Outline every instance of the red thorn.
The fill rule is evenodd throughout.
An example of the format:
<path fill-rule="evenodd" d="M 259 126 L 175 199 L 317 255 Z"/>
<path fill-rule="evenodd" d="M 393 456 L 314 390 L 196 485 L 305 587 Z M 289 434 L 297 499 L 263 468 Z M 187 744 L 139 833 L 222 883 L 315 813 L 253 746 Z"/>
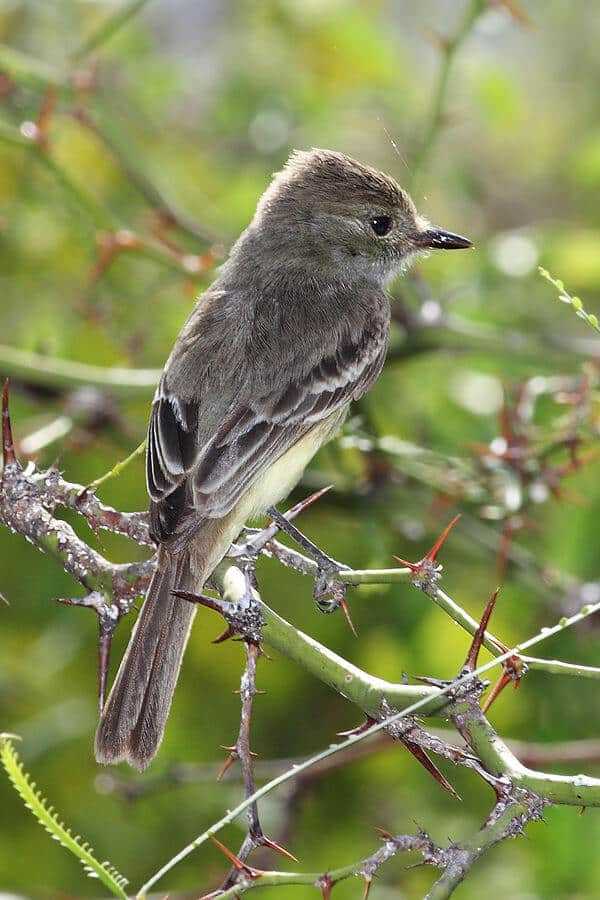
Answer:
<path fill-rule="evenodd" d="M 285 518 L 290 521 L 296 517 L 306 509 L 310 507 L 333 488 L 333 484 L 330 484 L 313 493 L 296 504 L 294 506 L 284 513 Z"/>
<path fill-rule="evenodd" d="M 431 28 L 422 28 L 424 29 L 419 29 L 423 37 L 437 50 L 446 51 L 449 43 L 448 39 L 433 29 Z"/>
<path fill-rule="evenodd" d="M 14 449 L 11 424 L 9 410 L 9 380 L 7 377 L 4 382 L 2 401 L 2 427 L 3 449 L 3 464 L 5 469 L 18 463 Z"/>
<path fill-rule="evenodd" d="M 316 886 L 320 888 L 322 893 L 323 900 L 330 900 L 333 887 L 335 883 L 327 872 L 326 873 L 316 882 Z"/>
<path fill-rule="evenodd" d="M 417 759 L 429 774 L 449 793 L 456 799 L 461 800 L 460 796 L 439 770 L 424 750 L 418 745 L 408 740 L 401 739 L 402 742 L 413 756 Z"/>
<path fill-rule="evenodd" d="M 228 848 L 215 837 L 211 834 L 210 839 L 215 845 L 231 863 L 234 868 L 239 872 L 243 872 L 250 880 L 258 880 L 265 872 L 250 866 L 249 866 L 241 860 Z"/>
<path fill-rule="evenodd" d="M 522 8 L 516 0 L 495 0 L 496 5 L 503 7 L 514 20 L 520 25 L 525 28 L 533 28 L 533 21 Z"/>
<path fill-rule="evenodd" d="M 224 776 L 238 758 L 237 752 L 231 752 L 221 768 L 216 778 L 217 782 L 221 781 Z"/>
<path fill-rule="evenodd" d="M 500 589 L 497 589 L 491 596 L 487 604 L 471 644 L 463 669 L 470 672 L 474 671 L 477 665 L 478 656 L 484 639 L 486 629 Z"/>
<path fill-rule="evenodd" d="M 589 450 L 584 454 L 577 456 L 572 456 L 575 452 L 575 448 L 571 447 L 571 458 L 568 462 L 555 466 L 554 471 L 559 477 L 563 477 L 572 473 L 578 470 L 588 463 L 595 462 L 600 455 L 600 451 L 596 449 Z"/>
<path fill-rule="evenodd" d="M 504 689 L 512 680 L 509 674 L 504 672 L 493 687 L 490 693 L 483 704 L 482 710 L 485 714 L 497 698 Z"/>
<path fill-rule="evenodd" d="M 272 518 L 267 518 L 265 528 L 251 540 L 249 542 L 249 546 L 253 548 L 253 553 L 265 551 L 273 553 L 272 546 L 272 542 L 281 529 L 280 525 L 274 522 Z M 281 514 L 289 523 L 306 509 L 313 504 L 333 487 L 333 485 L 328 485 L 305 498 L 285 512 Z"/>
<path fill-rule="evenodd" d="M 519 687 L 522 677 L 527 672 L 527 667 L 518 655 L 513 655 L 503 662 L 503 673 L 492 689 L 482 708 L 484 714 L 490 708 L 492 704 L 506 686 L 511 682 L 513 683 L 513 689 L 515 690 Z M 501 648 L 505 653 L 508 648 L 501 645 Z"/>
<path fill-rule="evenodd" d="M 350 615 L 348 607 L 345 599 L 341 599 L 339 602 L 339 606 L 342 610 L 346 619 L 348 625 L 351 631 L 356 639 L 358 635 Z"/>
<path fill-rule="evenodd" d="M 330 484 L 304 498 L 282 514 L 288 521 L 291 521 L 316 502 L 325 494 L 333 488 L 333 484 Z M 271 518 L 267 518 L 266 523 L 267 527 L 274 524 Z"/>
<path fill-rule="evenodd" d="M 477 455 L 481 457 L 485 457 L 490 455 L 493 451 L 491 449 L 489 444 L 483 444 L 478 442 L 468 441 L 465 445 L 467 449 L 471 451 Z"/>
<path fill-rule="evenodd" d="M 278 844 L 278 843 L 263 835 L 260 843 L 264 846 L 292 861 L 298 863 L 299 861 L 290 851 Z"/>
<path fill-rule="evenodd" d="M 362 900 L 368 900 L 372 883 L 372 876 L 366 874 L 363 876 L 365 883 L 365 887 Z"/>
<path fill-rule="evenodd" d="M 222 614 L 223 609 L 223 605 L 222 601 L 204 594 L 175 589 L 171 591 L 172 595 L 198 605 L 201 605 L 211 609 Z"/>
<path fill-rule="evenodd" d="M 365 722 L 354 728 L 346 731 L 336 732 L 337 736 L 346 737 L 354 736 L 359 735 L 370 728 L 375 724 L 376 720 L 371 717 L 367 716 Z"/>
<path fill-rule="evenodd" d="M 413 572 L 421 570 L 427 563 L 431 564 L 435 563 L 438 555 L 442 547 L 450 533 L 457 523 L 461 516 L 458 513 L 447 526 L 440 535 L 426 555 L 422 559 L 415 563 L 408 561 L 396 556 L 394 558 L 408 568 Z"/>
<path fill-rule="evenodd" d="M 435 562 L 438 554 L 450 533 L 460 519 L 460 514 L 457 514 L 446 527 L 429 551 L 426 555 L 425 558 L 430 560 L 431 562 Z"/>
<path fill-rule="evenodd" d="M 382 840 L 387 841 L 395 841 L 394 836 L 388 831 L 376 825 L 375 829 L 378 834 Z"/>
<path fill-rule="evenodd" d="M 498 639 L 494 637 L 490 636 L 490 638 L 495 645 L 499 650 L 501 654 L 505 654 L 505 653 L 509 652 L 510 648 L 508 647 L 502 642 Z"/>
<path fill-rule="evenodd" d="M 506 399 L 499 413 L 501 435 L 505 440 L 508 447 L 517 442 L 517 436 L 513 424 L 513 410 L 508 407 Z"/>
<path fill-rule="evenodd" d="M 231 627 L 233 626 L 228 625 L 224 632 L 221 633 L 218 637 L 214 639 L 211 643 L 215 644 L 219 644 L 228 640 L 236 636 L 237 632 Z"/>
<path fill-rule="evenodd" d="M 565 501 L 574 505 L 585 508 L 589 507 L 590 501 L 588 497 L 584 497 L 579 493 L 567 488 L 563 486 L 551 486 L 550 491 L 555 499 Z"/>
<path fill-rule="evenodd" d="M 510 526 L 506 526 L 502 531 L 496 559 L 496 579 L 498 583 L 503 580 L 506 570 L 510 550 L 513 539 L 513 530 Z"/>
<path fill-rule="evenodd" d="M 412 571 L 417 571 L 420 567 L 421 561 L 414 563 L 410 561 L 404 559 L 397 556 L 392 557 L 404 566 L 408 568 Z"/>
<path fill-rule="evenodd" d="M 101 231 L 96 234 L 96 258 L 85 280 L 85 292 L 94 287 L 113 262 L 120 248 L 115 235 L 110 232 Z"/>
<path fill-rule="evenodd" d="M 42 106 L 36 123 L 37 127 L 37 142 L 42 150 L 47 150 L 48 133 L 53 113 L 55 109 L 57 97 L 57 92 L 55 88 L 51 87 L 46 90 L 42 99 Z"/>

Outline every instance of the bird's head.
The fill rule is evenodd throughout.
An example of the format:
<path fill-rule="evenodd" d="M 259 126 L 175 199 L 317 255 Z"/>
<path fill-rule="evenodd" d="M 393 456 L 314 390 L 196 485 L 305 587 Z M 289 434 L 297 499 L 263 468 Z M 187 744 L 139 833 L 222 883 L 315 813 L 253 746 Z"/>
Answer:
<path fill-rule="evenodd" d="M 314 149 L 310 151 L 294 151 L 283 170 L 275 175 L 271 185 L 259 203 L 255 219 L 256 225 L 274 241 L 305 258 L 310 254 L 316 263 L 332 264 L 346 273 L 359 273 L 383 282 L 407 265 L 414 256 L 432 249 L 459 249 L 472 247 L 472 243 L 466 238 L 433 226 L 418 213 L 410 195 L 389 176 L 362 164 L 341 153 L 327 150 Z"/>

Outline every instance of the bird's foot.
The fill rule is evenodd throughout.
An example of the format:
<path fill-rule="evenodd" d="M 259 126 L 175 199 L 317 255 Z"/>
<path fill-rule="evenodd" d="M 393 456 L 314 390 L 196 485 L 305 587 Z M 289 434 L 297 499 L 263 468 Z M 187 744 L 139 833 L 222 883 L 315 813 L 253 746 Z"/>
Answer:
<path fill-rule="evenodd" d="M 356 632 L 350 616 L 346 600 L 346 584 L 338 577 L 340 572 L 349 569 L 346 565 L 329 556 L 325 553 L 274 507 L 270 507 L 267 512 L 274 524 L 291 537 L 309 558 L 316 562 L 317 570 L 314 585 L 313 596 L 319 610 L 326 613 L 333 613 L 338 607 L 342 609 L 351 630 L 356 637 Z"/>

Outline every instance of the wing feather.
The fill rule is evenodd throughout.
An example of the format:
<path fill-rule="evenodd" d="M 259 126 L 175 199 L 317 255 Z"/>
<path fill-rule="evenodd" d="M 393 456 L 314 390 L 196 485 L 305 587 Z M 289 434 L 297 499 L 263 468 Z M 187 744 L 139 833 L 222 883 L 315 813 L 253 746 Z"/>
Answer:
<path fill-rule="evenodd" d="M 194 519 L 221 517 L 229 512 L 257 476 L 313 428 L 346 408 L 352 400 L 362 395 L 379 374 L 385 355 L 385 334 L 372 333 L 355 346 L 342 345 L 303 376 L 287 384 L 281 384 L 262 397 L 241 397 L 225 406 L 220 424 L 212 436 L 200 446 L 198 423 L 201 419 L 201 409 L 189 402 L 185 403 L 169 391 L 167 369 L 155 398 L 148 434 L 147 467 L 148 488 L 153 502 L 152 521 L 156 537 L 162 542 L 187 531 Z"/>

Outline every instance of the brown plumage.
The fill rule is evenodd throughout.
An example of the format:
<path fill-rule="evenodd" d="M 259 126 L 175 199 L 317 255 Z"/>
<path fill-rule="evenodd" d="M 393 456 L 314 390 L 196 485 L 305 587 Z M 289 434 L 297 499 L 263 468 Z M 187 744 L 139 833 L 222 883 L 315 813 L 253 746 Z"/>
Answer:
<path fill-rule="evenodd" d="M 390 312 L 384 283 L 416 254 L 432 246 L 470 247 L 468 240 L 433 228 L 418 215 L 410 197 L 389 177 L 336 152 L 315 150 L 294 153 L 260 200 L 253 221 L 237 241 L 212 287 L 201 297 L 179 335 L 165 368 L 154 400 L 148 433 L 147 472 L 152 532 L 159 546 L 156 572 L 102 716 L 96 736 L 96 757 L 103 764 L 126 760 L 141 770 L 152 760 L 160 744 L 196 607 L 172 597 L 173 588 L 199 591 L 247 520 L 286 497 L 317 450 L 340 426 L 351 402 L 364 394 L 378 376 L 385 358 Z"/>

